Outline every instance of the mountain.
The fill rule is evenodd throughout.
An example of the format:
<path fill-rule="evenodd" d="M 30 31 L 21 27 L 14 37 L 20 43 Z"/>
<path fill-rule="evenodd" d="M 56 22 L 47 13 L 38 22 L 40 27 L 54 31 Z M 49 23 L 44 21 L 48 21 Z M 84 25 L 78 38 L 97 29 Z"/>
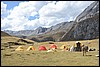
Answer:
<path fill-rule="evenodd" d="M 69 21 L 71 22 L 62 22 L 54 26 L 51 26 L 50 29 L 49 27 L 45 33 L 52 33 L 50 34 L 60 32 L 62 32 L 60 31 L 65 32 L 67 31 L 65 30 L 68 30 L 73 23 L 73 21 Z"/>
<path fill-rule="evenodd" d="M 25 30 L 17 31 L 5 30 L 3 31 L 11 35 L 18 36 L 25 36 L 36 35 L 44 33 L 47 29 L 47 28 L 40 27 L 35 30 Z"/>
<path fill-rule="evenodd" d="M 10 36 L 8 33 L 1 31 L 1 36 Z"/>
<path fill-rule="evenodd" d="M 69 22 L 63 22 L 58 24 L 54 26 L 52 26 L 49 28 L 47 28 L 45 32 L 41 34 L 35 36 L 33 35 L 26 37 L 29 39 L 40 42 L 49 41 L 58 41 L 58 40 L 61 36 L 65 34 L 66 31 L 70 29 L 73 23 L 73 21 Z"/>
<path fill-rule="evenodd" d="M 78 22 L 84 20 L 88 18 L 90 18 L 94 16 L 99 14 L 99 1 L 96 1 L 94 2 L 87 7 L 79 16 L 78 15 L 75 21 Z"/>
<path fill-rule="evenodd" d="M 30 35 L 35 35 L 33 36 L 37 35 L 42 34 L 49 28 L 39 27 L 33 31 Z"/>
<path fill-rule="evenodd" d="M 64 34 L 65 34 L 66 31 L 70 29 L 73 23 L 73 21 L 69 21 L 71 22 L 62 22 L 54 26 L 52 26 L 48 28 L 40 27 L 34 30 L 25 30 L 17 31 L 5 30 L 3 30 L 11 35 L 16 36 L 22 38 L 27 38 L 32 40 L 41 41 L 46 41 L 50 40 L 51 42 L 51 40 L 56 41 Z"/>
<path fill-rule="evenodd" d="M 34 30 L 28 30 L 16 31 L 12 31 L 6 30 L 5 32 L 9 33 L 10 35 L 14 35 L 22 38 L 26 38 L 36 41 L 40 42 L 47 41 L 60 41 L 73 40 L 77 40 L 92 39 L 99 38 L 99 1 L 96 1 L 94 2 L 88 6 L 85 10 L 76 17 L 75 21 L 66 22 L 62 22 L 54 26 L 52 26 L 48 28 L 40 27 Z"/>
<path fill-rule="evenodd" d="M 15 31 L 7 30 L 5 30 L 3 31 L 11 35 L 18 36 L 28 36 L 35 30 L 27 30 Z"/>
<path fill-rule="evenodd" d="M 96 1 L 94 2 L 87 7 L 79 16 L 77 16 L 76 20 L 75 20 L 73 25 L 71 29 L 64 34 L 59 40 L 60 41 L 73 40 L 77 40 L 92 39 L 99 38 L 99 1 Z"/>

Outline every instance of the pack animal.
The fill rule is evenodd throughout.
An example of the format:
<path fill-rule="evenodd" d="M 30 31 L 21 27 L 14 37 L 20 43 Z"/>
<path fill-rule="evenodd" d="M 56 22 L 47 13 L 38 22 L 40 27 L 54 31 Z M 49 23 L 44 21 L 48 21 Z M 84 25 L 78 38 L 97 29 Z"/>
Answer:
<path fill-rule="evenodd" d="M 88 46 L 83 45 L 82 47 L 83 55 L 83 56 L 87 54 L 85 53 L 88 52 Z"/>

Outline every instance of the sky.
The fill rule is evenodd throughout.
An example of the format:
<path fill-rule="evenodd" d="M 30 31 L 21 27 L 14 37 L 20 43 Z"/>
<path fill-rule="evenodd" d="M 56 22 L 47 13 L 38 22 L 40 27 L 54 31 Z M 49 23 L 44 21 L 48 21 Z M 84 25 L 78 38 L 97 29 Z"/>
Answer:
<path fill-rule="evenodd" d="M 94 1 L 1 1 L 1 29 L 2 31 L 5 30 L 19 31 L 22 30 L 34 30 L 39 27 L 47 27 L 47 28 L 51 26 L 53 26 L 59 23 L 64 22 L 74 21 L 77 16 Z"/>

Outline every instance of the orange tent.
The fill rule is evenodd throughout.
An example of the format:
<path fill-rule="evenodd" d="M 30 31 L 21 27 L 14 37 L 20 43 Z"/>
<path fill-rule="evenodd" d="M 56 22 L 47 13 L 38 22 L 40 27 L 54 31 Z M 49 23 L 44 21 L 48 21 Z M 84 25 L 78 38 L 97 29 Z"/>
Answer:
<path fill-rule="evenodd" d="M 43 50 L 47 50 L 45 46 L 41 45 L 43 46 L 39 46 L 39 51 Z"/>

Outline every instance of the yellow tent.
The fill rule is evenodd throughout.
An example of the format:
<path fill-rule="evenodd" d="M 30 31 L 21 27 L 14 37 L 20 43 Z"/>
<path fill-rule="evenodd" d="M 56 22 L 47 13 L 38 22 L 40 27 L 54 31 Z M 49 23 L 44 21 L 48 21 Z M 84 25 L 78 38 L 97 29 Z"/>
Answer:
<path fill-rule="evenodd" d="M 74 50 L 77 51 L 81 51 L 81 46 L 82 46 L 81 42 L 77 41 L 76 41 L 74 45 Z"/>
<path fill-rule="evenodd" d="M 81 46 L 81 42 L 77 41 L 76 41 L 74 45 L 74 47 L 78 47 Z"/>
<path fill-rule="evenodd" d="M 34 50 L 35 50 L 35 47 L 31 46 L 29 46 L 27 50 L 27 51 Z"/>
<path fill-rule="evenodd" d="M 66 45 L 63 45 L 59 48 L 62 49 L 66 49 Z"/>
<path fill-rule="evenodd" d="M 23 51 L 24 49 L 24 47 L 23 46 L 19 46 L 15 51 Z"/>

